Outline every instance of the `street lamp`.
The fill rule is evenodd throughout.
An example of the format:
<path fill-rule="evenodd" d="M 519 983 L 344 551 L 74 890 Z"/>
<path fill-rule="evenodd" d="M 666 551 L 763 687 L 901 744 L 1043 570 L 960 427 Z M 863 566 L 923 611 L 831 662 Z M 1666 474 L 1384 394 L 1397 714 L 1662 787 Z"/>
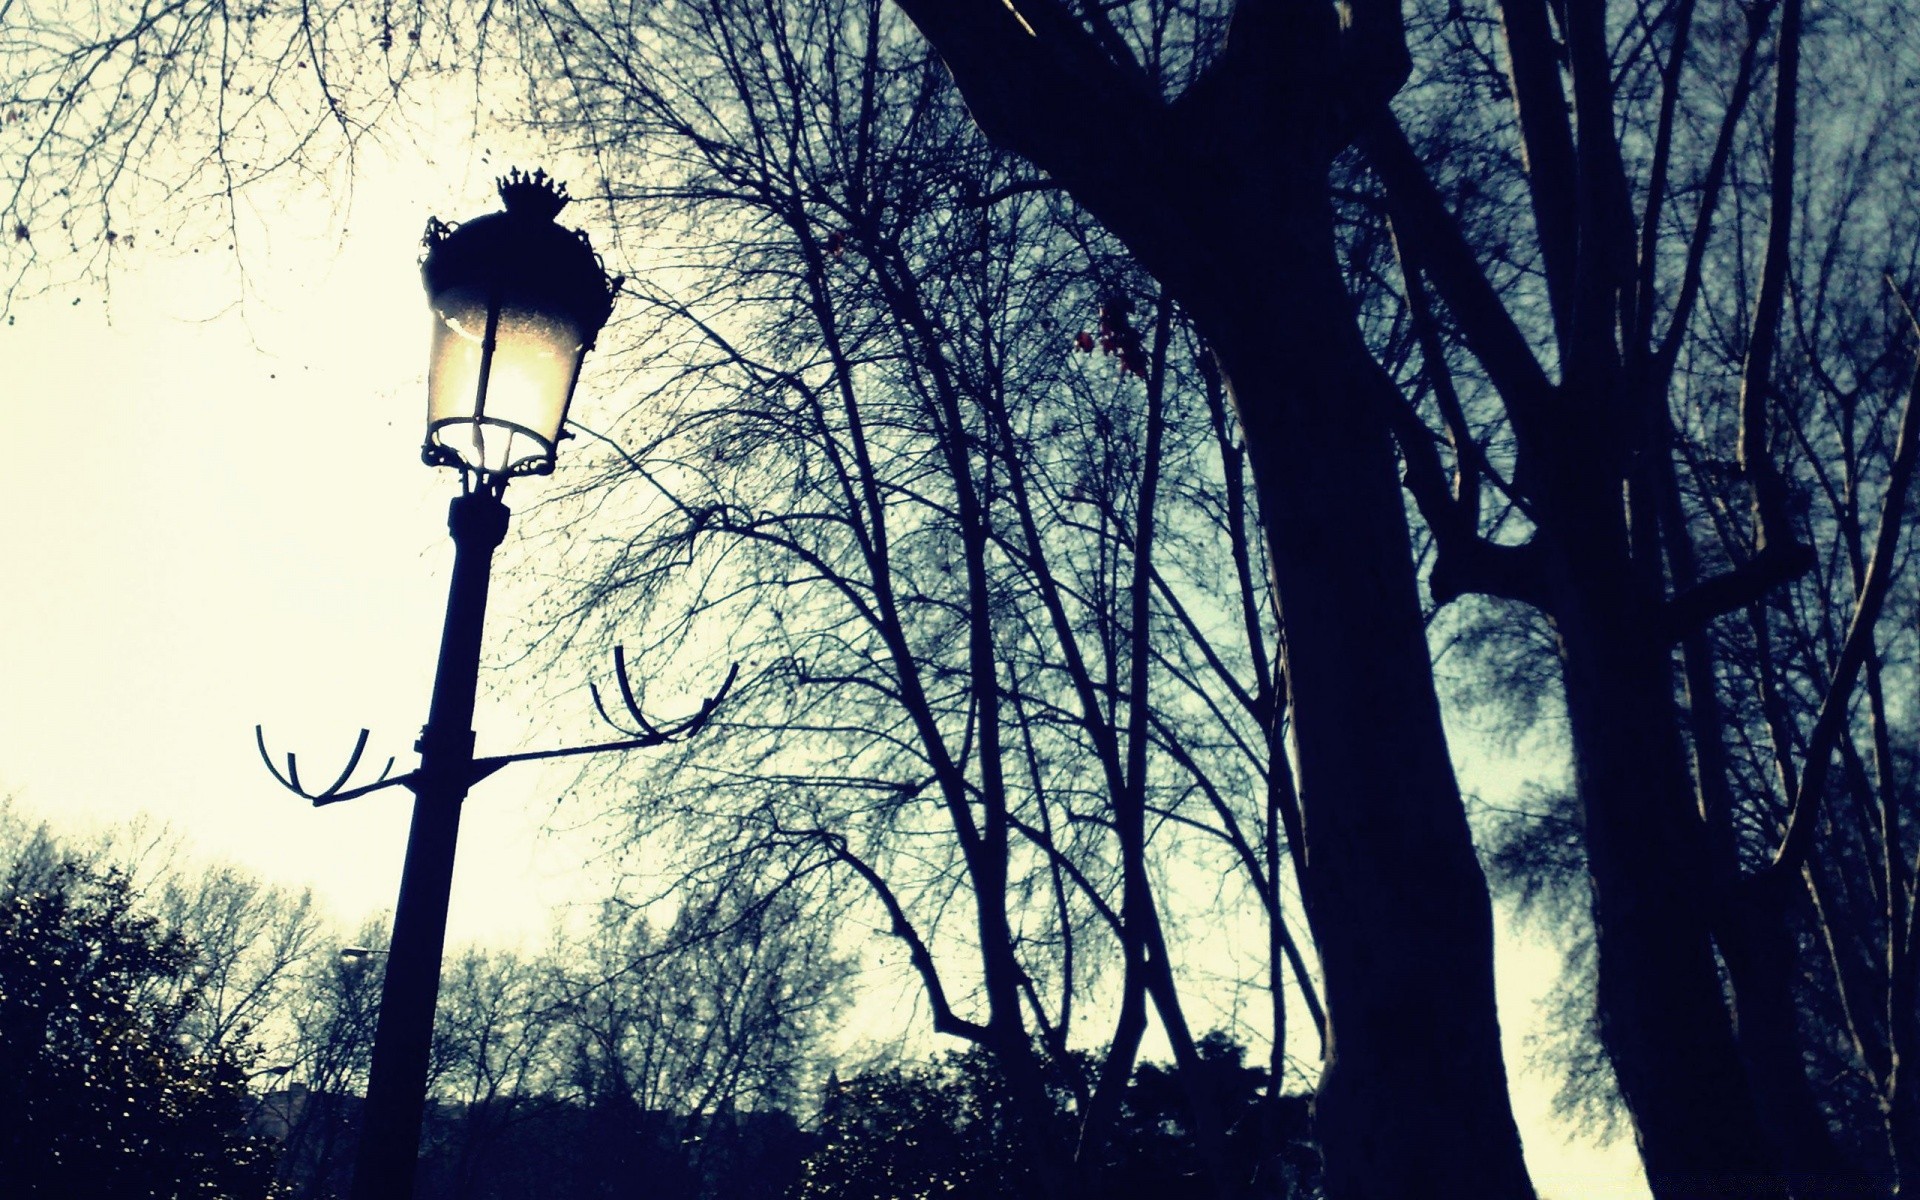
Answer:
<path fill-rule="evenodd" d="M 608 277 L 585 234 L 554 224 L 568 196 L 542 172 L 512 172 L 498 183 L 504 209 L 455 227 L 433 219 L 427 227 L 422 274 L 433 316 L 424 461 L 460 471 L 461 491 L 448 510 L 455 557 L 429 715 L 416 746 L 419 768 L 392 779 L 386 770 L 371 784 L 347 787 L 368 741 L 364 729 L 339 779 L 318 793 L 302 787 L 294 754 L 282 773 L 267 752 L 264 733 L 255 727 L 260 753 L 279 782 L 319 806 L 405 785 L 416 797 L 387 962 L 352 1192 L 353 1200 L 406 1200 L 412 1193 L 461 804 L 472 785 L 509 763 L 656 745 L 690 734 L 704 725 L 731 684 L 733 673 L 693 717 L 666 727 L 642 714 L 618 648 L 614 657 L 620 692 L 633 730 L 613 720 L 594 689 L 595 708 L 626 735 L 618 742 L 475 759 L 472 720 L 492 553 L 504 537 L 510 515 L 501 495 L 515 476 L 550 473 L 582 361 L 609 315 L 620 280 Z"/>
<path fill-rule="evenodd" d="M 473 709 L 492 554 L 503 538 L 510 518 L 501 494 L 515 475 L 549 473 L 583 357 L 609 316 L 617 282 L 607 276 L 585 235 L 553 223 L 568 196 L 544 175 L 513 172 L 498 183 L 505 209 L 455 227 L 434 219 L 427 226 L 422 274 L 433 316 L 424 461 L 460 471 L 462 490 L 448 510 L 456 556 L 429 714 L 417 746 L 421 758 L 414 810 L 384 982 L 352 1195 L 357 1200 L 410 1196 L 417 1152 L 461 804 L 473 780 Z"/>

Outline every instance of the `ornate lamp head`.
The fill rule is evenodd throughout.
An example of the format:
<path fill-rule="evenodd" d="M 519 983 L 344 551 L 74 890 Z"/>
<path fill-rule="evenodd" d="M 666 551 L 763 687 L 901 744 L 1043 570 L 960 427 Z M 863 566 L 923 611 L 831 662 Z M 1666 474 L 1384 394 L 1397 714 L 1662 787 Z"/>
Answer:
<path fill-rule="evenodd" d="M 497 182 L 504 209 L 455 226 L 433 219 L 426 229 L 422 274 L 433 316 L 428 418 L 423 457 L 429 465 L 455 467 L 498 489 L 515 475 L 549 473 L 581 364 L 609 315 L 619 280 L 608 277 L 585 232 L 560 227 L 554 219 L 569 200 L 564 187 L 540 172 L 513 171 Z"/>

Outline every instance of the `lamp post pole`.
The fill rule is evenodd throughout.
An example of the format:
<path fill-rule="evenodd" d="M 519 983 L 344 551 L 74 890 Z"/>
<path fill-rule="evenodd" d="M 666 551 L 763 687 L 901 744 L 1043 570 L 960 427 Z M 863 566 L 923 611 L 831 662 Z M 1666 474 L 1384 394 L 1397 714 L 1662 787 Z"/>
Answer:
<path fill-rule="evenodd" d="M 461 493 L 449 506 L 449 528 L 455 547 L 455 559 L 428 720 L 419 740 L 420 766 L 412 785 L 416 798 L 391 939 L 352 1188 L 352 1200 L 404 1200 L 411 1196 L 417 1159 L 460 812 L 474 775 L 473 715 L 481 641 L 493 553 L 504 537 L 510 513 L 501 499 L 486 488 Z"/>

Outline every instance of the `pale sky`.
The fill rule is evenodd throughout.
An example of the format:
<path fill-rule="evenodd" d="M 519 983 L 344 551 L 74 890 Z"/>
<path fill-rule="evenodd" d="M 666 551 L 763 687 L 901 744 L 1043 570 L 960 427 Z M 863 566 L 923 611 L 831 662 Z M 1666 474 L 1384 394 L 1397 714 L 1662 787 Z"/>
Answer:
<path fill-rule="evenodd" d="M 235 257 L 218 244 L 192 254 L 151 236 L 110 283 L 31 298 L 0 329 L 0 405 L 11 461 L 0 473 L 0 559 L 8 564 L 0 592 L 0 792 L 61 823 L 112 825 L 145 816 L 175 825 L 201 855 L 238 862 L 282 883 L 313 887 L 345 928 L 393 904 L 411 798 L 402 788 L 316 811 L 272 782 L 253 750 L 253 724 L 264 723 L 271 750 L 301 754 L 303 780 L 330 780 L 363 725 L 371 730 L 366 769 L 393 755 L 405 771 L 426 709 L 451 557 L 443 520 L 457 477 L 420 465 L 427 325 L 416 260 L 426 218 L 465 219 L 495 207 L 491 179 L 509 164 L 563 168 L 466 143 L 454 153 L 368 148 L 348 207 L 306 192 L 258 198 Z M 551 829 L 574 768 L 514 766 L 480 785 L 465 807 L 448 940 L 537 944 L 557 905 L 581 899 L 588 842 Z M 1552 1082 L 1519 1069 L 1536 999 L 1551 983 L 1558 961 L 1550 949 L 1507 935 L 1500 944 L 1501 999 L 1517 1108 L 1541 1195 L 1572 1200 L 1646 1197 L 1630 1147 L 1570 1148 L 1545 1113 Z M 481 754 L 556 745 L 588 728 L 578 718 L 560 735 L 545 725 L 591 713 L 584 681 L 606 665 L 581 658 L 534 689 L 503 669 L 484 672 L 476 724 Z M 511 652 L 516 570 L 565 548 L 525 543 L 511 530 L 498 555 L 487 646 L 496 665 Z M 616 406 L 598 395 L 590 357 L 574 410 L 588 426 Z M 553 484 L 527 479 L 508 489 L 508 504 L 521 511 Z M 571 208 L 563 219 L 602 234 L 591 214 Z"/>

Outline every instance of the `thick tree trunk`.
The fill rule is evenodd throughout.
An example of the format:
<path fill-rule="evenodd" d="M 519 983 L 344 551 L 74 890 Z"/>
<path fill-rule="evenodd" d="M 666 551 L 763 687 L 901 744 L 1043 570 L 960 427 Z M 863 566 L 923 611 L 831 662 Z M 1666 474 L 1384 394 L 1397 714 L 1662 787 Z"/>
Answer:
<path fill-rule="evenodd" d="M 1778 1165 L 1793 1179 L 1838 1179 L 1850 1168 L 1833 1136 L 1807 1076 L 1794 989 L 1799 969 L 1785 898 L 1769 891 L 1752 897 L 1724 916 L 1718 925 L 1720 951 L 1736 998 L 1738 1044 L 1752 1081 L 1757 1108 Z"/>
<path fill-rule="evenodd" d="M 1548 608 L 1558 633 L 1577 780 L 1585 813 L 1599 964 L 1598 986 L 1602 1033 L 1633 1120 L 1652 1188 L 1662 1200 L 1717 1188 L 1751 1196 L 1785 1195 L 1753 1104 L 1711 942 L 1712 875 L 1681 730 L 1670 654 L 1659 618 L 1660 596 L 1630 555 L 1618 483 L 1599 447 L 1589 447 L 1590 471 L 1573 466 L 1542 486 L 1553 495 L 1540 514 L 1555 551 Z"/>
<path fill-rule="evenodd" d="M 1328 1053 L 1316 1106 L 1316 1130 L 1325 1157 L 1328 1194 L 1334 1198 L 1531 1197 L 1508 1099 L 1495 1005 L 1490 904 L 1455 783 L 1433 687 L 1404 508 L 1383 407 L 1399 399 L 1361 343 L 1333 254 L 1331 218 L 1318 196 L 1302 196 L 1289 210 L 1234 222 L 1230 213 L 1215 228 L 1259 270 L 1216 274 L 1189 302 L 1231 386 L 1255 468 L 1282 614 L 1284 660 L 1306 844 L 1305 898 L 1326 981 Z"/>
<path fill-rule="evenodd" d="M 1759 909 L 1741 902 L 1736 889 L 1740 869 L 1733 825 L 1735 806 L 1726 751 L 1727 717 L 1719 699 L 1715 657 L 1704 629 L 1696 629 L 1681 640 L 1689 740 L 1716 906 L 1714 933 L 1734 996 L 1737 1040 L 1754 1089 L 1756 1105 L 1784 1170 L 1797 1177 L 1836 1177 L 1848 1167 L 1807 1076 L 1794 989 L 1798 973 L 1796 946 L 1782 898 L 1772 889 Z M 1670 449 L 1652 457 L 1662 533 L 1674 592 L 1684 592 L 1700 582 Z"/>
<path fill-rule="evenodd" d="M 1254 467 L 1282 617 L 1288 703 L 1306 846 L 1302 888 L 1324 971 L 1328 1050 L 1315 1116 L 1332 1200 L 1419 1200 L 1423 1197 L 1531 1198 L 1510 1106 L 1494 1001 L 1491 905 L 1468 830 L 1439 715 L 1387 414 L 1401 400 L 1363 343 L 1337 260 L 1326 172 L 1361 116 L 1381 110 L 1410 67 L 1395 4 L 1361 0 L 1344 5 L 1246 5 L 1237 10 L 1226 53 L 1173 105 L 1063 6 L 951 0 L 897 0 L 947 62 L 986 135 L 1046 170 L 1135 254 L 1193 318 L 1229 382 Z"/>
<path fill-rule="evenodd" d="M 1692 1195 L 1709 1186 L 1734 1186 L 1745 1196 L 1785 1194 L 1777 1183 L 1762 1183 L 1774 1166 L 1756 1118 L 1713 955 L 1697 826 L 1679 743 L 1660 714 L 1673 703 L 1656 648 L 1647 647 L 1644 631 L 1624 637 L 1618 621 L 1586 618 L 1560 622 L 1570 724 L 1587 822 L 1587 844 L 1593 882 L 1602 1032 L 1638 1134 L 1640 1149 L 1656 1197 Z"/>
<path fill-rule="evenodd" d="M 1888 1081 L 1889 1135 L 1897 1195 L 1903 1198 L 1920 1196 L 1920 1078 L 1920 1002 L 1916 985 L 1911 939 L 1892 981 L 1891 996 L 1896 1015 L 1893 1022 L 1894 1068 Z"/>

